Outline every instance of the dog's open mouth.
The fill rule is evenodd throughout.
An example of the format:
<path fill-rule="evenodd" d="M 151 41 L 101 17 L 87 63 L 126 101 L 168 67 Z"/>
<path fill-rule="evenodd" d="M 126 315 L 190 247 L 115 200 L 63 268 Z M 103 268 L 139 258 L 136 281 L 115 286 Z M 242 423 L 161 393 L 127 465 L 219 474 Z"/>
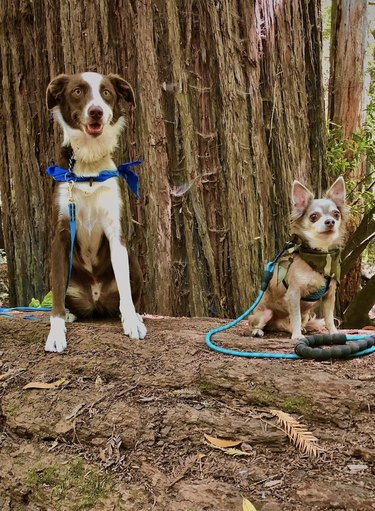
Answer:
<path fill-rule="evenodd" d="M 100 136 L 103 130 L 103 125 L 99 122 L 91 122 L 93 123 L 85 124 L 84 127 L 86 133 L 92 136 Z"/>

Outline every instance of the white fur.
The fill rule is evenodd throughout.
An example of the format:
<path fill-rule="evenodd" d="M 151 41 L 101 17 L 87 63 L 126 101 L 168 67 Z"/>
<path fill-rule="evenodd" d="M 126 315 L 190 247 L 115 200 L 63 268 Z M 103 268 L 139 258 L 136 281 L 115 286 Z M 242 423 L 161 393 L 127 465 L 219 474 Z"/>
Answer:
<path fill-rule="evenodd" d="M 147 331 L 142 319 L 135 310 L 131 295 L 128 254 L 120 240 L 122 232 L 121 221 L 122 201 L 117 177 L 101 183 L 74 183 L 72 192 L 77 211 L 77 239 L 80 245 L 85 267 L 91 271 L 103 232 L 109 241 L 111 254 L 111 260 L 120 297 L 120 310 L 124 333 L 133 339 L 143 339 Z M 84 131 L 70 127 L 64 120 L 58 106 L 54 108 L 53 112 L 64 133 L 63 145 L 72 145 L 76 161 L 74 172 L 80 176 L 95 176 L 102 170 L 114 170 L 116 166 L 110 157 L 117 145 L 118 137 L 126 122 L 122 117 L 113 125 L 109 124 L 112 118 L 112 111 L 100 95 L 100 84 L 103 77 L 96 73 L 83 73 L 82 77 L 90 84 L 92 97 L 85 107 L 83 122 L 87 119 L 89 108 L 94 105 L 103 108 L 103 131 L 100 136 L 92 137 Z M 44 350 L 61 352 L 66 348 L 65 323 L 63 318 L 52 317 L 50 331 Z M 68 217 L 69 187 L 68 182 L 59 185 L 57 202 L 60 216 Z M 66 292 L 73 298 L 79 296 L 79 289 L 70 286 Z M 96 293 L 100 293 L 99 286 L 92 285 L 93 300 L 99 299 Z"/>
<path fill-rule="evenodd" d="M 66 337 L 65 318 L 55 317 L 50 317 L 50 330 L 45 346 L 45 351 L 54 352 L 60 352 L 64 351 L 67 345 Z"/>
<path fill-rule="evenodd" d="M 83 79 L 89 84 L 92 99 L 86 104 L 83 114 L 84 116 L 82 121 L 87 122 L 89 119 L 88 111 L 91 107 L 96 106 L 101 107 L 103 111 L 103 122 L 106 124 L 112 120 L 113 114 L 112 110 L 109 106 L 104 100 L 100 92 L 100 85 L 103 79 L 103 75 L 93 72 L 86 72 L 81 75 Z"/>
<path fill-rule="evenodd" d="M 118 138 L 125 125 L 124 117 L 120 117 L 115 124 L 105 124 L 101 135 L 95 138 L 91 136 L 84 131 L 73 128 L 67 124 L 63 118 L 58 105 L 53 110 L 54 116 L 62 128 L 64 133 L 63 146 L 71 145 L 73 149 L 76 160 L 82 163 L 92 163 L 96 164 L 114 151 L 118 144 Z M 100 170 L 110 170 L 102 167 Z M 91 174 L 87 170 L 86 175 Z"/>

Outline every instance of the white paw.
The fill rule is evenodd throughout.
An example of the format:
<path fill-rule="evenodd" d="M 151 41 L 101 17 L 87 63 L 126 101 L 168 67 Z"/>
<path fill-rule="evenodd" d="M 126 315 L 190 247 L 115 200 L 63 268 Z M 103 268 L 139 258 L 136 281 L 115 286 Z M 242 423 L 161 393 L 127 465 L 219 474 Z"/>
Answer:
<path fill-rule="evenodd" d="M 302 333 L 303 332 L 295 332 L 294 334 L 293 332 L 291 339 L 294 341 L 296 341 L 302 338 L 303 337 L 304 337 Z"/>
<path fill-rule="evenodd" d="M 255 337 L 263 337 L 264 335 L 264 331 L 262 329 L 258 329 L 256 328 L 252 330 L 252 336 Z"/>
<path fill-rule="evenodd" d="M 132 339 L 144 339 L 147 333 L 147 329 L 142 318 L 139 314 L 135 313 L 131 315 L 122 315 L 122 322 L 125 335 L 126 335 Z"/>
<path fill-rule="evenodd" d="M 337 334 L 338 332 L 337 328 L 334 326 L 330 328 L 328 328 L 329 334 Z"/>
<path fill-rule="evenodd" d="M 63 318 L 51 317 L 51 326 L 50 330 L 45 346 L 45 351 L 52 352 L 63 352 L 67 346 L 65 322 Z"/>

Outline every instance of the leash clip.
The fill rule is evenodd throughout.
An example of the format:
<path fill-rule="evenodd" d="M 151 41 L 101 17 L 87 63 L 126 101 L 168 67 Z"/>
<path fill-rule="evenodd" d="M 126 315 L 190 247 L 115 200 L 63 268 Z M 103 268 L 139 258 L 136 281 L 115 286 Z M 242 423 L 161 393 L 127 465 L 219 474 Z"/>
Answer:
<path fill-rule="evenodd" d="M 69 196 L 68 199 L 70 203 L 72 203 L 74 202 L 73 193 L 74 181 L 69 181 L 68 184 L 68 192 Z"/>

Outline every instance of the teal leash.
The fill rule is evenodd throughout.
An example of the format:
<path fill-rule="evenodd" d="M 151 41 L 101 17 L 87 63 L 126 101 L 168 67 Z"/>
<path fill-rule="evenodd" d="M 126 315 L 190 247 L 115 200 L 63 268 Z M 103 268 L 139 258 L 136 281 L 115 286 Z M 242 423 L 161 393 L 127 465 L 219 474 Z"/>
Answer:
<path fill-rule="evenodd" d="M 321 360 L 328 360 L 334 358 L 351 358 L 364 356 L 375 352 L 375 336 L 369 335 L 347 335 L 343 334 L 325 335 L 318 335 L 305 337 L 298 341 L 295 347 L 295 353 L 256 352 L 235 350 L 223 347 L 216 344 L 212 341 L 212 337 L 219 333 L 230 329 L 246 318 L 257 306 L 260 302 L 266 290 L 273 275 L 277 261 L 287 250 L 293 246 L 293 242 L 288 242 L 284 247 L 282 251 L 277 254 L 274 259 L 267 263 L 263 273 L 260 292 L 251 306 L 243 313 L 235 319 L 222 326 L 209 330 L 205 337 L 205 343 L 211 349 L 217 352 L 227 355 L 248 358 L 301 360 L 307 358 Z M 319 347 L 326 344 L 335 346 L 330 349 L 322 349 Z M 351 342 L 347 345 L 345 341 L 361 341 L 358 343 Z"/>

